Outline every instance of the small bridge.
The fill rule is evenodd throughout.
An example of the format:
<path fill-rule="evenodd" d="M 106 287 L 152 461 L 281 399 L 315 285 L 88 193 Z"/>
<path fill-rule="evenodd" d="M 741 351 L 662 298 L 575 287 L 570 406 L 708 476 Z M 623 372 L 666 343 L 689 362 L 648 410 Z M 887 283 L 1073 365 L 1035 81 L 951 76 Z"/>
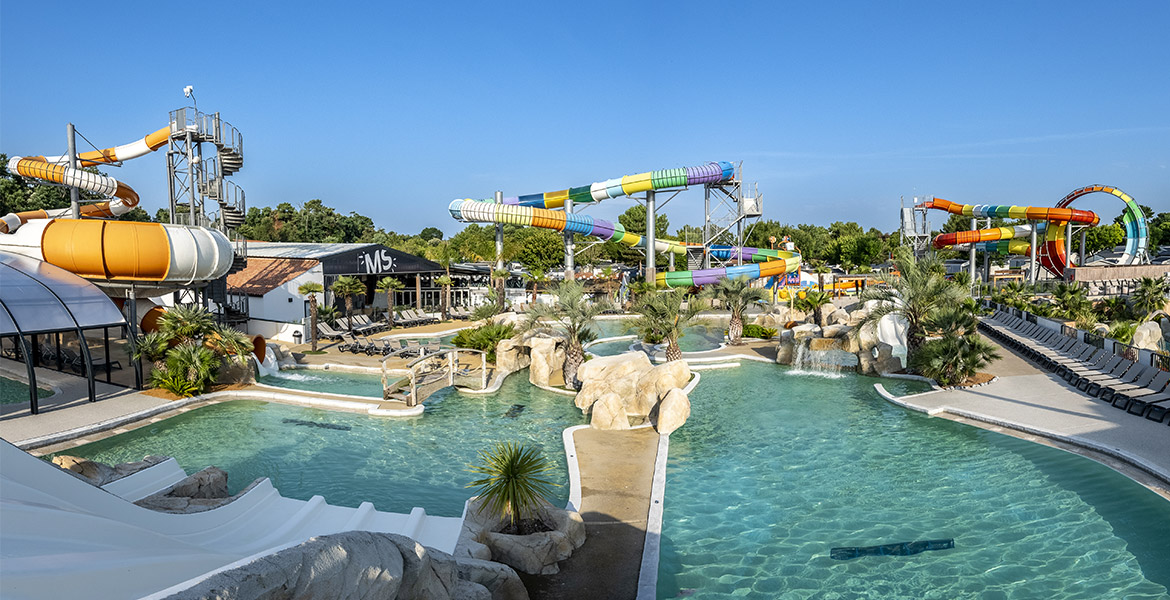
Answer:
<path fill-rule="evenodd" d="M 404 402 L 408 406 L 416 406 L 440 389 L 453 386 L 476 390 L 484 390 L 487 386 L 489 370 L 485 352 L 466 348 L 442 349 L 422 356 L 409 362 L 407 366 L 409 372 L 408 377 L 399 379 L 392 375 L 386 365 L 386 359 L 382 363 L 383 400 Z"/>

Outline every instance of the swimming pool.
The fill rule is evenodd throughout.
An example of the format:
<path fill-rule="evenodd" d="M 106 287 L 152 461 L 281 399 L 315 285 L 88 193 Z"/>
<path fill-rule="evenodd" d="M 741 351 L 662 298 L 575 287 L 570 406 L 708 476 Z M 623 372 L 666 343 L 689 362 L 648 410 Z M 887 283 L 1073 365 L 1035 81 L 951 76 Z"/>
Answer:
<path fill-rule="evenodd" d="M 885 402 L 872 390 L 873 378 L 850 375 L 837 379 L 791 375 L 786 368 L 747 362 L 739 370 L 707 371 L 692 396 L 692 416 L 685 426 L 671 435 L 658 585 L 658 598 L 989 598 L 1166 598 L 1170 569 L 1170 503 L 1107 467 L 1073 454 L 942 419 L 932 419 Z M 829 549 L 953 537 L 956 548 L 907 556 L 871 556 L 848 560 L 831 560 Z M 909 394 L 916 383 L 880 380 L 892 393 Z"/>
<path fill-rule="evenodd" d="M 726 320 L 716 318 L 705 318 L 687 328 L 679 341 L 679 347 L 684 352 L 698 352 L 717 349 L 724 340 L 723 330 L 727 327 Z M 633 335 L 638 333 L 630 324 L 633 319 L 605 319 L 594 322 L 599 338 Z M 597 343 L 587 349 L 594 354 L 603 355 L 619 354 L 628 351 L 630 344 L 638 341 L 634 339 Z"/>
<path fill-rule="evenodd" d="M 313 392 L 321 392 L 369 397 L 380 400 L 382 396 L 382 387 L 381 376 L 377 374 L 355 373 L 330 370 L 289 369 L 275 374 L 258 377 L 257 382 L 261 384 L 290 389 Z M 402 379 L 402 376 L 394 376 L 389 379 L 390 383 Z"/>
<path fill-rule="evenodd" d="M 268 476 L 284 496 L 305 500 L 318 493 L 332 504 L 355 507 L 362 501 L 372 501 L 380 511 L 408 512 L 413 506 L 422 506 L 432 515 L 461 516 L 465 500 L 474 492 L 463 486 L 479 477 L 467 470 L 468 465 L 477 462 L 477 453 L 497 442 L 509 441 L 538 446 L 556 467 L 550 479 L 559 483 L 557 502 L 563 507 L 569 492 L 562 437 L 563 428 L 584 423 L 584 416 L 564 396 L 535 388 L 522 377 L 508 377 L 498 393 L 482 395 L 461 394 L 448 387 L 427 398 L 425 416 L 406 419 L 380 419 L 358 414 L 326 411 L 257 401 L 234 401 L 203 407 L 135 430 L 62 452 L 111 464 L 139 460 L 146 454 L 172 455 L 189 474 L 212 464 L 229 473 L 229 491 L 234 494 L 258 477 Z"/>
<path fill-rule="evenodd" d="M 30 398 L 28 384 L 23 382 L 5 377 L 0 377 L 0 404 L 13 404 L 28 403 Z M 52 391 L 38 387 L 37 392 L 38 398 L 46 398 L 53 395 Z"/>

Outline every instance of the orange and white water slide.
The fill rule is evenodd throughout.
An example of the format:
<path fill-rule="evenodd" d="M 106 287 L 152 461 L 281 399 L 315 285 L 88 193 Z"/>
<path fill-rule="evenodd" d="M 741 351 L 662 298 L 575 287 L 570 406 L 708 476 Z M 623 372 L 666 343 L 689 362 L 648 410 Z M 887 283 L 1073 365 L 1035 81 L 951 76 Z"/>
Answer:
<path fill-rule="evenodd" d="M 158 284 L 159 288 L 217 279 L 227 273 L 233 261 L 233 249 L 227 238 L 218 231 L 196 226 L 102 220 L 124 214 L 138 205 L 140 196 L 130 186 L 111 177 L 67 166 L 68 156 L 17 157 L 9 159 L 8 170 L 23 176 L 75 187 L 114 199 L 80 206 L 80 219 L 69 219 L 70 209 L 13 213 L 0 217 L 0 251 L 15 253 L 51 263 L 95 282 L 128 281 Z M 129 144 L 78 154 L 80 167 L 121 162 L 146 155 L 165 145 L 172 129 L 169 125 Z"/>

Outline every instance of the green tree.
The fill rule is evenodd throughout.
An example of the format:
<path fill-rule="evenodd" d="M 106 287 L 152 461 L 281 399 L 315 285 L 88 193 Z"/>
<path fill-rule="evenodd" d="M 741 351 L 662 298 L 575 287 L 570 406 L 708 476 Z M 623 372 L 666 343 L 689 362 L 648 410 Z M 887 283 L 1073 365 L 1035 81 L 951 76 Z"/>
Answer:
<path fill-rule="evenodd" d="M 667 343 L 666 357 L 667 361 L 682 360 L 682 353 L 677 342 L 682 336 L 686 327 L 697 318 L 700 313 L 707 305 L 702 299 L 692 297 L 688 302 L 684 289 L 676 289 L 665 292 L 643 294 L 638 299 L 633 310 L 639 314 L 630 324 L 639 331 L 644 339 L 661 340 Z M 683 308 L 684 300 L 687 306 Z"/>
<path fill-rule="evenodd" d="M 548 272 L 563 264 L 564 254 L 564 243 L 561 234 L 552 230 L 535 228 L 526 228 L 513 235 L 513 242 L 516 246 L 515 260 L 519 261 L 526 269 Z"/>
<path fill-rule="evenodd" d="M 581 383 L 577 378 L 577 370 L 585 359 L 584 345 L 598 337 L 592 326 L 598 316 L 610 308 L 609 302 L 592 300 L 585 295 L 583 283 L 573 280 L 567 280 L 560 283 L 555 290 L 557 300 L 551 304 L 535 304 L 529 312 L 525 327 L 530 330 L 550 325 L 563 331 L 566 337 L 566 356 L 563 368 L 563 374 L 566 385 L 572 389 L 580 389 Z"/>
<path fill-rule="evenodd" d="M 390 328 L 395 327 L 395 292 L 403 288 L 405 284 L 396 278 L 388 276 L 382 278 L 376 283 L 375 292 L 386 294 L 387 300 L 387 317 Z"/>
<path fill-rule="evenodd" d="M 212 331 L 214 321 L 211 313 L 204 308 L 194 304 L 185 304 L 172 307 L 167 310 L 159 317 L 158 324 L 159 331 L 163 332 L 169 339 L 182 343 L 201 340 L 204 336 Z"/>
<path fill-rule="evenodd" d="M 804 297 L 798 297 L 793 301 L 793 305 L 796 309 L 807 313 L 814 318 L 817 325 L 824 327 L 825 325 L 824 315 L 821 314 L 820 307 L 832 304 L 832 294 L 820 291 L 808 291 L 804 293 Z"/>
<path fill-rule="evenodd" d="M 705 296 L 723 303 L 730 312 L 730 319 L 728 331 L 728 339 L 733 346 L 742 344 L 743 326 L 743 316 L 748 307 L 756 302 L 768 299 L 769 295 L 764 289 L 750 287 L 751 280 L 746 277 L 740 278 L 724 278 L 705 290 Z"/>
<path fill-rule="evenodd" d="M 1143 319 L 1148 319 L 1155 311 L 1164 310 L 1170 297 L 1170 281 L 1165 278 L 1156 278 L 1142 277 L 1139 281 L 1138 286 L 1131 295 L 1131 301 L 1135 312 L 1143 317 Z"/>
<path fill-rule="evenodd" d="M 441 286 L 442 290 L 441 312 L 442 320 L 446 322 L 449 318 L 448 315 L 449 307 L 450 291 L 453 281 L 449 276 L 444 275 L 435 279 L 435 283 Z"/>
<path fill-rule="evenodd" d="M 302 296 L 307 296 L 309 301 L 311 350 L 315 353 L 318 349 L 318 313 L 317 308 L 318 304 L 316 294 L 324 292 L 324 288 L 320 283 L 314 282 L 307 282 L 298 287 L 298 294 Z"/>
<path fill-rule="evenodd" d="M 353 328 L 352 319 L 353 297 L 359 294 L 365 294 L 366 290 L 365 285 L 357 278 L 350 276 L 343 276 L 337 278 L 333 283 L 330 290 L 337 296 L 344 298 L 345 308 L 345 312 L 347 319 L 347 327 L 351 332 Z"/>
<path fill-rule="evenodd" d="M 423 239 L 424 241 L 439 240 L 443 239 L 443 232 L 435 227 L 426 227 L 420 232 L 419 237 Z"/>
<path fill-rule="evenodd" d="M 883 316 L 896 314 L 907 322 L 907 348 L 908 358 L 912 358 L 925 341 L 927 319 L 943 308 L 960 304 L 968 294 L 962 288 L 948 281 L 927 261 L 916 260 L 911 253 L 901 248 L 894 259 L 899 275 L 887 275 L 882 278 L 883 285 L 869 287 L 859 296 L 862 301 L 876 300 L 877 304 L 862 320 L 854 331 L 855 336 L 863 327 L 874 327 Z"/>

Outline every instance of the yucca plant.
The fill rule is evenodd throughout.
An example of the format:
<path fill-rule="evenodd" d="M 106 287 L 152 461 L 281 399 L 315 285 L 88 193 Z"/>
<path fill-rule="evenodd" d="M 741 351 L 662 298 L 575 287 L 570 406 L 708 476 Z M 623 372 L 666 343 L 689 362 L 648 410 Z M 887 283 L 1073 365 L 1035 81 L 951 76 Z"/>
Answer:
<path fill-rule="evenodd" d="M 565 280 L 555 290 L 557 301 L 551 304 L 535 304 L 529 314 L 524 328 L 531 330 L 550 325 L 563 331 L 566 337 L 566 356 L 563 368 L 563 375 L 566 386 L 572 389 L 580 389 L 581 383 L 577 378 L 577 370 L 585 360 L 584 345 L 597 338 L 597 333 L 592 326 L 597 317 L 610 308 L 607 300 L 592 300 L 585 295 L 583 283 L 573 280 Z"/>
<path fill-rule="evenodd" d="M 192 342 L 186 342 L 173 348 L 167 353 L 165 371 L 181 375 L 195 386 L 198 392 L 204 391 L 209 383 L 215 379 L 220 365 L 220 358 L 211 350 L 200 344 Z"/>
<path fill-rule="evenodd" d="M 546 478 L 546 474 L 552 471 L 552 464 L 536 449 L 508 442 L 502 442 L 495 445 L 492 449 L 479 452 L 480 465 L 470 465 L 470 470 L 485 477 L 470 483 L 467 487 L 477 487 L 476 493 L 483 503 L 481 507 L 509 522 L 503 533 L 519 533 L 521 521 L 526 518 L 535 518 L 541 503 L 551 501 L 554 487 L 560 486 Z"/>
<path fill-rule="evenodd" d="M 462 329 L 453 337 L 452 344 L 457 347 L 485 351 L 488 362 L 495 362 L 496 358 L 495 350 L 499 341 L 513 337 L 515 333 L 515 327 L 511 324 L 490 323 L 490 322 L 478 327 Z"/>
<path fill-rule="evenodd" d="M 195 383 L 187 379 L 184 373 L 169 370 L 163 367 L 152 371 L 149 377 L 149 381 L 150 385 L 156 388 L 165 390 L 174 394 L 179 397 L 189 397 L 199 393 L 200 389 Z"/>
<path fill-rule="evenodd" d="M 200 339 L 212 330 L 214 323 L 213 315 L 206 309 L 193 303 L 175 306 L 166 310 L 158 319 L 158 329 L 170 339 L 179 342 L 183 342 Z"/>
<path fill-rule="evenodd" d="M 1001 358 L 994 346 L 977 335 L 950 335 L 927 341 L 911 356 L 909 361 L 911 369 L 927 377 L 934 379 L 944 386 L 955 385 L 974 375 L 993 361 Z"/>
<path fill-rule="evenodd" d="M 153 364 L 156 370 L 164 366 L 166 355 L 170 347 L 170 338 L 162 332 L 156 331 L 143 334 L 135 338 L 135 344 L 130 357 L 135 360 L 145 360 Z"/>
<path fill-rule="evenodd" d="M 685 291 L 680 288 L 666 292 L 646 294 L 639 298 L 634 308 L 639 316 L 631 321 L 631 326 L 639 331 L 644 341 L 655 340 L 667 342 L 666 361 L 682 360 L 683 356 L 678 341 L 687 326 L 698 317 L 699 313 L 708 306 L 703 299 L 691 297 L 685 309 L 682 305 L 686 297 Z"/>
<path fill-rule="evenodd" d="M 1164 310 L 1170 298 L 1170 281 L 1164 277 L 1156 278 L 1142 277 L 1139 281 L 1137 288 L 1130 296 L 1134 312 L 1144 319 L 1148 319 L 1155 311 Z"/>
<path fill-rule="evenodd" d="M 832 294 L 827 292 L 810 290 L 804 293 L 804 297 L 797 297 L 793 303 L 795 307 L 799 310 L 807 313 L 815 319 L 817 325 L 824 326 L 824 323 L 819 313 L 819 308 L 825 305 L 832 304 Z"/>

